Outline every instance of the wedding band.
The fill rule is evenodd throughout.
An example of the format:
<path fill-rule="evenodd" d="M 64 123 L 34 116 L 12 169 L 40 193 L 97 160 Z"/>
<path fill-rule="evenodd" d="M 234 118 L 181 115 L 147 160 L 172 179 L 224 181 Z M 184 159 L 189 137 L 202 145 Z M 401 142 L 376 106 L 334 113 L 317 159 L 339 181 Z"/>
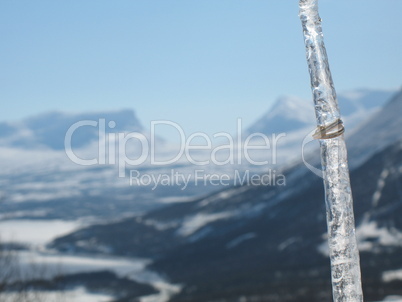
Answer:
<path fill-rule="evenodd" d="M 343 122 L 341 119 L 337 119 L 336 121 L 330 124 L 323 126 L 318 126 L 313 136 L 314 139 L 329 139 L 337 137 L 341 135 L 345 132 L 345 128 L 344 127 Z"/>

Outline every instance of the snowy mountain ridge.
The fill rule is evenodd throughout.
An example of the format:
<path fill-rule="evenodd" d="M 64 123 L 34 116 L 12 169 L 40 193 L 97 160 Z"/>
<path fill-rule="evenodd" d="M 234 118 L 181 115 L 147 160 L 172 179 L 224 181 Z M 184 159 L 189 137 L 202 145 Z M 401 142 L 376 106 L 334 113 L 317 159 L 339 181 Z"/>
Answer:
<path fill-rule="evenodd" d="M 170 175 L 173 170 L 187 177 L 192 176 L 185 191 L 179 186 L 161 187 L 154 191 L 148 186 L 130 186 L 128 178 L 119 178 L 115 165 L 80 166 L 68 159 L 62 147 L 65 128 L 78 119 L 88 119 L 95 120 L 102 117 L 106 119 L 106 123 L 111 120 L 116 121 L 116 128 L 106 130 L 122 132 L 133 130 L 144 131 L 134 113 L 129 110 L 113 112 L 73 115 L 58 113 L 50 113 L 23 120 L 20 124 L 6 125 L 18 128 L 20 132 L 26 132 L 28 139 L 22 140 L 20 135 L 13 135 L 13 128 L 7 132 L 5 124 L 0 125 L 0 141 L 7 146 L 0 146 L 0 155 L 3 165 L 0 174 L 0 185 L 7 207 L 3 206 L 3 210 L 7 212 L 19 211 L 30 217 L 35 213 L 41 213 L 50 217 L 74 217 L 83 213 L 90 216 L 94 209 L 90 204 L 98 200 L 96 215 L 110 215 L 115 216 L 119 213 L 132 213 L 140 209 L 148 209 L 160 202 L 167 203 L 190 199 L 217 190 L 217 186 L 203 186 L 195 184 L 194 175 L 194 165 L 184 158 L 171 165 L 156 167 L 147 162 L 140 166 L 126 167 L 151 176 L 163 174 Z M 232 178 L 236 171 L 248 171 L 252 174 L 263 174 L 269 169 L 277 170 L 291 163 L 300 161 L 302 141 L 314 127 L 307 126 L 290 131 L 279 143 L 276 152 L 276 164 L 256 166 L 244 160 L 239 166 L 230 164 L 222 166 L 211 164 L 202 167 L 205 174 L 228 174 Z M 92 158 L 98 156 L 97 133 L 95 127 L 85 127 L 81 133 L 77 132 L 76 144 L 90 151 L 76 154 Z M 283 99 L 278 106 L 271 111 L 270 118 L 284 114 L 303 112 L 313 115 L 313 109 L 301 102 L 300 98 L 293 97 Z M 177 148 L 164 143 L 160 149 L 162 154 L 157 154 L 158 158 L 172 158 L 177 153 Z M 254 160 L 271 160 L 274 149 L 249 152 Z M 381 143 L 372 140 L 366 143 L 372 148 L 367 148 L 367 154 L 372 154 L 370 150 L 375 150 Z M 211 158 L 209 153 L 198 152 L 197 156 L 202 160 Z M 362 121 L 367 116 L 354 110 L 350 116 L 360 115 L 357 120 Z M 244 214 L 258 212 L 258 208 L 251 207 L 244 210 Z M 112 199 L 114 206 L 114 211 L 108 210 L 108 203 Z M 301 109 L 286 110 L 289 106 L 293 108 L 301 104 Z M 227 154 L 220 150 L 220 154 L 224 159 Z M 380 104 L 384 101 L 380 99 L 372 104 Z M 294 120 L 298 122 L 303 121 L 295 115 Z M 71 207 L 65 208 L 63 203 L 70 203 Z M 351 133 L 351 127 L 347 125 L 347 132 Z M 363 138 L 369 138 L 371 134 L 365 134 Z M 234 216 L 243 214 L 235 211 Z M 399 111 L 393 108 L 394 114 Z M 396 129 L 394 135 L 400 133 Z M 353 144 L 355 139 L 348 141 Z M 307 145 L 306 153 L 310 152 Z M 380 110 L 373 105 L 374 110 Z M 4 143 L 10 139 L 10 144 Z M 317 143 L 311 143 L 313 148 Z"/>
<path fill-rule="evenodd" d="M 315 124 L 315 119 L 313 103 L 311 100 L 307 100 L 294 96 L 281 96 L 272 106 L 259 120 L 247 129 L 247 133 L 260 132 L 266 134 L 275 133 L 290 132 L 307 127 L 313 128 Z M 392 90 L 379 90 L 360 89 L 338 94 L 339 105 L 341 109 L 341 113 L 345 121 L 348 128 L 353 127 L 382 107 L 385 103 L 396 91 Z"/>
<path fill-rule="evenodd" d="M 74 114 L 54 111 L 41 114 L 27 118 L 17 122 L 4 122 L 0 123 L 0 146 L 15 147 L 21 149 L 29 149 L 34 148 L 39 149 L 60 150 L 64 150 L 64 138 L 69 128 L 74 124 L 81 121 L 92 121 L 99 122 L 100 119 L 105 119 L 105 126 L 106 133 L 111 132 L 132 132 L 136 131 L 141 132 L 144 130 L 134 111 L 126 110 L 102 112 L 93 112 Z M 73 143 L 74 147 L 79 148 L 87 146 L 92 142 L 98 139 L 98 128 L 85 126 L 74 132 Z M 114 129 L 108 128 L 108 123 L 113 121 Z"/>
<path fill-rule="evenodd" d="M 156 260 L 151 267 L 167 274 L 174 282 L 185 283 L 184 290 L 171 301 L 215 301 L 224 296 L 236 301 L 244 296 L 262 300 L 265 296 L 270 301 L 322 301 L 330 298 L 330 276 L 328 258 L 325 251 L 326 233 L 324 194 L 322 180 L 307 170 L 301 162 L 284 170 L 287 181 L 287 187 L 258 185 L 232 187 L 186 203 L 171 205 L 151 212 L 142 216 L 121 221 L 114 224 L 94 226 L 57 239 L 53 245 L 63 251 L 82 251 L 97 252 L 97 245 L 110 247 L 113 254 L 136 256 L 150 255 Z M 356 221 L 366 298 L 373 301 L 384 299 L 385 295 L 401 295 L 402 281 L 397 273 L 402 267 L 400 255 L 402 248 L 400 242 L 402 231 L 402 136 L 392 128 L 402 129 L 402 118 L 389 123 L 389 117 L 401 113 L 395 110 L 402 105 L 401 91 L 365 124 L 364 128 L 375 134 L 385 133 L 385 142 L 373 141 L 371 135 L 360 135 L 361 143 L 372 147 L 365 153 L 363 162 L 353 165 L 351 179 L 354 196 Z M 353 155 L 359 146 L 352 135 L 348 140 L 349 149 Z M 383 125 L 370 130 L 369 125 Z M 117 239 L 117 234 L 127 239 L 123 241 Z M 355 155 L 352 162 L 359 158 Z"/>

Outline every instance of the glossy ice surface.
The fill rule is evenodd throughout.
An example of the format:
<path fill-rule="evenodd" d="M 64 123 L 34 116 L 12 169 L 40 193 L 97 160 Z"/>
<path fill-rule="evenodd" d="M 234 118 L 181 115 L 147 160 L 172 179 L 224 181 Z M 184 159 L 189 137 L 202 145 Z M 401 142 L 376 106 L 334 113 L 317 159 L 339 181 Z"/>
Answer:
<path fill-rule="evenodd" d="M 359 256 L 355 234 L 355 226 L 353 210 L 353 203 L 349 178 L 349 173 L 346 147 L 343 135 L 333 138 L 320 140 L 322 164 L 327 212 L 328 236 L 332 275 L 333 297 L 335 302 L 358 302 L 363 301 L 361 282 Z M 307 59 L 311 80 L 311 86 L 314 98 L 315 110 L 318 126 L 325 127 L 337 121 L 340 117 L 336 93 L 332 79 L 322 33 L 321 21 L 318 11 L 318 0 L 300 0 L 300 16 L 302 23 L 307 55 Z"/>

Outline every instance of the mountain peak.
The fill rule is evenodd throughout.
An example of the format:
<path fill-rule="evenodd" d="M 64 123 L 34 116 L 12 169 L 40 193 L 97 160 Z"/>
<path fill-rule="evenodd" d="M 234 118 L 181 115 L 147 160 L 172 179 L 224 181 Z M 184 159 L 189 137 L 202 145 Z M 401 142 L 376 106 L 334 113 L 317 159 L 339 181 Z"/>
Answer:
<path fill-rule="evenodd" d="M 266 134 L 289 132 L 301 129 L 307 126 L 313 128 L 315 124 L 314 108 L 312 100 L 307 100 L 294 96 L 280 96 L 269 110 L 254 124 L 248 129 L 247 133 L 253 133 L 258 132 Z M 347 127 L 353 125 L 360 123 L 362 119 L 367 118 L 384 105 L 385 103 L 395 92 L 391 90 L 382 90 L 358 89 L 338 94 L 338 99 L 342 115 L 346 120 Z"/>
<path fill-rule="evenodd" d="M 314 111 L 312 107 L 312 103 L 295 96 L 280 96 L 268 112 L 261 117 L 257 122 L 248 129 L 247 133 L 253 133 L 258 132 L 266 134 L 287 132 L 296 130 L 304 127 L 308 125 L 312 126 L 315 120 L 314 115 Z"/>
<path fill-rule="evenodd" d="M 4 145 L 26 148 L 43 147 L 56 150 L 60 150 L 64 148 L 64 138 L 68 129 L 74 124 L 80 121 L 93 121 L 98 122 L 103 118 L 107 126 L 112 120 L 116 126 L 112 129 L 106 126 L 106 132 L 142 132 L 143 128 L 134 111 L 130 109 L 121 109 L 123 110 L 79 113 L 69 113 L 58 111 L 53 111 L 40 114 L 26 118 L 19 122 L 13 123 L 0 123 L 0 143 Z M 77 130 L 76 137 L 73 142 L 75 146 L 79 148 L 85 146 L 98 138 L 98 131 L 96 127 L 82 127 L 82 129 Z"/>

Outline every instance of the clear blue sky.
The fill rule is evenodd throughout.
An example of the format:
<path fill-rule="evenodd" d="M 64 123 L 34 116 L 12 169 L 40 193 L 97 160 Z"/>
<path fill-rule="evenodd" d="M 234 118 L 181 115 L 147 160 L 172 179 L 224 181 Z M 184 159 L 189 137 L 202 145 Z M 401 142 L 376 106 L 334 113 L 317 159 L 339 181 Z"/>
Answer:
<path fill-rule="evenodd" d="M 0 4 L 0 35 L 1 39 L 0 66 L 0 120 L 14 120 L 44 111 L 57 110 L 78 112 L 133 108 L 146 127 L 152 119 L 170 119 L 183 125 L 188 132 L 203 130 L 209 132 L 234 131 L 237 117 L 242 117 L 246 126 L 259 118 L 279 95 L 290 94 L 310 98 L 309 81 L 299 18 L 297 0 L 121 0 L 117 1 L 91 0 L 70 1 L 38 0 L 3 0 Z M 333 76 L 338 91 L 360 88 L 399 88 L 402 83 L 402 0 L 320 0 L 320 9 Z"/>

